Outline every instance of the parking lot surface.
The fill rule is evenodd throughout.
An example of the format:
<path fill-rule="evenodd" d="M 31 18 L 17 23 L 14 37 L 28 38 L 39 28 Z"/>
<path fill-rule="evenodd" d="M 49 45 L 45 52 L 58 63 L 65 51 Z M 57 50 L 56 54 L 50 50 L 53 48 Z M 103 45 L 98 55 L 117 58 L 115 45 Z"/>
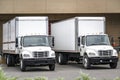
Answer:
<path fill-rule="evenodd" d="M 20 80 L 24 80 L 25 78 L 29 78 L 42 77 L 40 76 L 44 77 L 43 76 L 48 78 L 48 80 L 56 80 L 60 78 L 63 78 L 65 80 L 74 80 L 78 77 L 79 77 L 81 72 L 85 73 L 91 76 L 92 77 L 96 78 L 96 80 L 112 80 L 116 78 L 116 77 L 120 77 L 120 62 L 119 60 L 118 65 L 116 69 L 111 69 L 110 70 L 109 65 L 93 65 L 91 69 L 84 69 L 82 65 L 83 64 L 77 64 L 73 62 L 71 64 L 71 62 L 66 65 L 60 65 L 56 64 L 56 68 L 55 71 L 49 71 L 49 69 L 46 65 L 46 67 L 42 66 L 44 67 L 34 67 L 30 68 L 28 67 L 26 72 L 21 72 L 19 68 L 19 66 L 13 67 L 8 67 L 4 64 L 1 64 L 1 66 L 8 77 L 18 77 L 19 79 Z"/>

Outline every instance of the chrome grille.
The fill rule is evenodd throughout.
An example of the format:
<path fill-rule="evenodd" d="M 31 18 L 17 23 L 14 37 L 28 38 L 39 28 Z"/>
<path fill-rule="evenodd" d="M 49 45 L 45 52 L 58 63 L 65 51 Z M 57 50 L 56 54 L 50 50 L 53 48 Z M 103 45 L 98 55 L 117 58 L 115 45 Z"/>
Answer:
<path fill-rule="evenodd" d="M 33 57 L 39 58 L 44 57 L 48 57 L 48 52 L 47 51 L 45 52 L 33 52 Z"/>
<path fill-rule="evenodd" d="M 113 54 L 112 50 L 100 50 L 98 51 L 99 55 L 99 56 L 106 57 L 112 56 L 112 52 Z"/>

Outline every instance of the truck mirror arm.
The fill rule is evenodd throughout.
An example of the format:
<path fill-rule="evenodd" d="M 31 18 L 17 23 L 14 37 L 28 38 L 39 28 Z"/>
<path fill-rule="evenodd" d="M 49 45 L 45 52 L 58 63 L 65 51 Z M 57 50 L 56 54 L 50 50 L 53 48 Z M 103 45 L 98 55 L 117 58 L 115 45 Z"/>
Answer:
<path fill-rule="evenodd" d="M 81 45 L 82 48 L 84 48 L 84 45 Z"/>
<path fill-rule="evenodd" d="M 16 47 L 18 47 L 18 44 L 16 44 Z"/>
<path fill-rule="evenodd" d="M 17 48 L 21 49 L 24 47 L 20 46 Z"/>
<path fill-rule="evenodd" d="M 55 46 L 54 43 L 54 37 L 52 37 L 52 46 L 54 47 Z"/>

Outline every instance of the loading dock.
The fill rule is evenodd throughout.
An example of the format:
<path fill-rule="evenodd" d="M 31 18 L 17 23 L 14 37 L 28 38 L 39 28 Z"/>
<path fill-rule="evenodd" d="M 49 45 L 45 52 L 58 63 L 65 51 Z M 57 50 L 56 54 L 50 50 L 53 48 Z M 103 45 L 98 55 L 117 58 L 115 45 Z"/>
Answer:
<path fill-rule="evenodd" d="M 120 35 L 120 4 L 119 6 L 120 1 L 118 0 L 110 0 L 112 1 L 106 0 L 102 1 L 98 0 L 91 0 L 93 1 L 85 0 L 62 0 L 58 1 L 54 0 L 20 0 L 1 0 L 0 3 L 0 51 L 2 48 L 2 24 L 11 19 L 17 16 L 48 16 L 49 18 L 50 23 L 53 22 L 69 18 L 77 16 L 105 16 L 106 18 L 106 27 L 107 25 L 106 31 L 109 36 L 113 38 L 112 43 L 114 46 L 118 46 L 116 47 L 119 51 L 120 41 L 119 39 Z"/>

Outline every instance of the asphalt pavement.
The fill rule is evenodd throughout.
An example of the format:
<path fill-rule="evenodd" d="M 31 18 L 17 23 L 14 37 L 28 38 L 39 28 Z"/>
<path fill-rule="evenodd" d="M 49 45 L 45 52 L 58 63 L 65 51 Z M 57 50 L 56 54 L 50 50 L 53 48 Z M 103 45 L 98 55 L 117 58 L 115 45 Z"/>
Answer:
<path fill-rule="evenodd" d="M 26 78 L 44 77 L 47 77 L 48 79 L 49 80 L 56 80 L 60 78 L 63 78 L 65 80 L 74 80 L 79 77 L 81 72 L 87 74 L 93 78 L 95 78 L 97 80 L 112 80 L 116 78 L 116 77 L 120 77 L 120 62 L 119 60 L 118 65 L 116 69 L 110 69 L 109 65 L 93 65 L 91 69 L 84 69 L 82 65 L 83 64 L 78 64 L 74 62 L 70 62 L 66 65 L 60 65 L 56 64 L 56 68 L 55 71 L 49 71 L 49 70 L 48 66 L 44 67 L 45 66 L 41 67 L 29 67 L 28 66 L 27 71 L 23 72 L 20 71 L 19 65 L 18 65 L 14 67 L 7 67 L 6 64 L 1 64 L 0 66 L 1 66 L 8 77 L 18 77 L 19 79 L 20 80 L 24 80 Z"/>

